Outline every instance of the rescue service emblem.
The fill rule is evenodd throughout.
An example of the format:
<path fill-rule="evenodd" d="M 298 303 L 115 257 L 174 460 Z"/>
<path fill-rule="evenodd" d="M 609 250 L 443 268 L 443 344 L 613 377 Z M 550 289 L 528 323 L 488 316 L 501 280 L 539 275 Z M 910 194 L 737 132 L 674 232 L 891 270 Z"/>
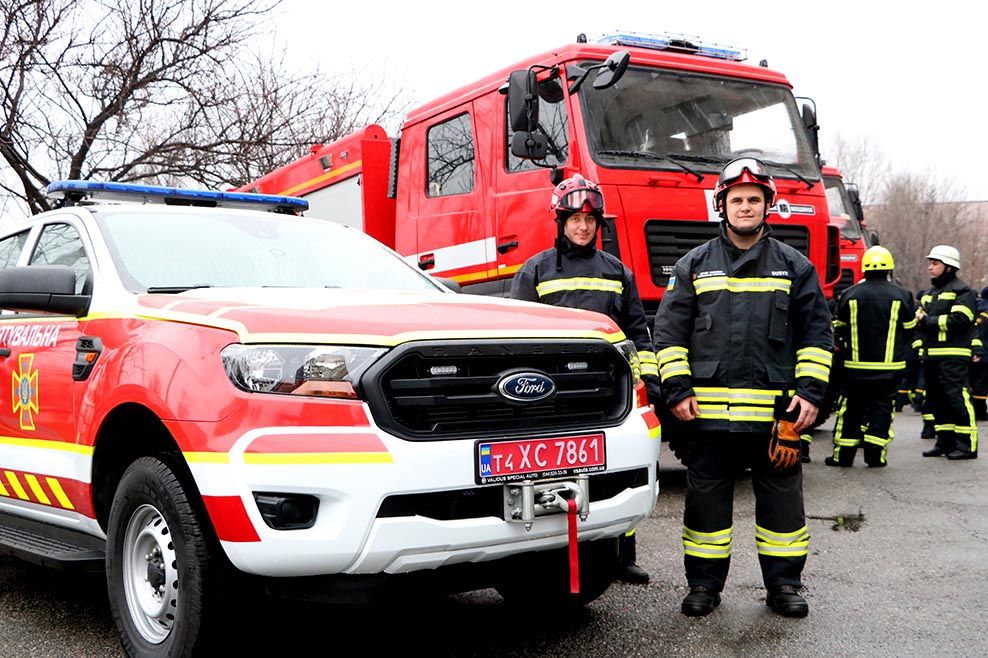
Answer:
<path fill-rule="evenodd" d="M 33 415 L 39 412 L 38 371 L 33 370 L 33 364 L 34 354 L 20 354 L 18 361 L 18 372 L 12 372 L 12 409 L 14 414 L 19 416 L 19 422 L 21 430 L 35 430 Z"/>
<path fill-rule="evenodd" d="M 547 375 L 533 371 L 511 373 L 502 377 L 497 383 L 496 387 L 499 394 L 504 398 L 510 401 L 528 403 L 540 401 L 551 397 L 556 390 L 555 382 Z"/>

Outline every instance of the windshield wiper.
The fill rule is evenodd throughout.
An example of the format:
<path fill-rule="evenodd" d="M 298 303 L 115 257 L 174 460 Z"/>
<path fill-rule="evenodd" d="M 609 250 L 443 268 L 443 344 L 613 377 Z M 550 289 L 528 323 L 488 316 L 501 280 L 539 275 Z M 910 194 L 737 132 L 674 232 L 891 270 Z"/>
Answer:
<path fill-rule="evenodd" d="M 150 294 L 176 294 L 195 289 L 209 288 L 214 287 L 210 284 L 196 284 L 198 285 L 180 286 L 154 286 L 148 287 L 146 292 Z"/>
<path fill-rule="evenodd" d="M 597 153 L 604 155 L 610 155 L 641 159 L 664 161 L 668 162 L 678 167 L 687 173 L 695 177 L 698 183 L 704 179 L 704 175 L 690 168 L 678 161 L 674 157 L 667 155 L 641 151 L 613 150 L 602 150 Z"/>
<path fill-rule="evenodd" d="M 802 182 L 806 185 L 808 190 L 813 188 L 813 183 L 794 169 L 784 164 L 775 161 L 767 160 L 761 160 L 761 162 L 769 166 L 774 166 L 783 169 L 797 177 Z"/>

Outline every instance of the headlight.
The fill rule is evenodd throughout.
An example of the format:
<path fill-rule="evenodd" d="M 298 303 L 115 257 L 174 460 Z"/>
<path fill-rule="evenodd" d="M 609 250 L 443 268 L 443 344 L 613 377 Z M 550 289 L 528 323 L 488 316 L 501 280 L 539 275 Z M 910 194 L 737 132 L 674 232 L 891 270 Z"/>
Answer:
<path fill-rule="evenodd" d="M 641 377 L 641 366 L 637 348 L 632 340 L 624 340 L 614 345 L 622 354 L 626 359 L 630 366 L 632 374 L 632 384 L 637 384 Z"/>
<path fill-rule="evenodd" d="M 224 369 L 231 381 L 239 388 L 252 392 L 276 393 L 356 399 L 355 385 L 363 371 L 378 359 L 386 350 L 381 348 L 338 346 L 256 345 L 243 345 L 235 344 L 225 348 L 221 353 Z"/>

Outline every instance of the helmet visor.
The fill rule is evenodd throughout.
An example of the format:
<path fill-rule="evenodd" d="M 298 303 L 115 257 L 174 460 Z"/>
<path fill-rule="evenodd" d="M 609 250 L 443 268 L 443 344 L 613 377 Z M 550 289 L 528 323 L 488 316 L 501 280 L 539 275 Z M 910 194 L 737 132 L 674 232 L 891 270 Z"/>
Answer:
<path fill-rule="evenodd" d="M 557 201 L 558 209 L 577 212 L 582 211 L 601 211 L 603 208 L 603 199 L 602 194 L 598 191 L 586 188 L 580 188 L 566 193 Z"/>
<path fill-rule="evenodd" d="M 738 158 L 726 164 L 721 174 L 720 179 L 720 185 L 729 185 L 740 179 L 746 169 L 750 176 L 756 180 L 767 183 L 771 180 L 771 176 L 762 163 L 756 159 L 752 158 Z"/>

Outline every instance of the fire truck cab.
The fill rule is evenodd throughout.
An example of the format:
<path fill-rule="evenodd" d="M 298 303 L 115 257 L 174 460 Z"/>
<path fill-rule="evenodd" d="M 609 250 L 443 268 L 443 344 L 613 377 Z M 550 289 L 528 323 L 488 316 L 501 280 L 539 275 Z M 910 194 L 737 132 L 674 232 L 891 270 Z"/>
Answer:
<path fill-rule="evenodd" d="M 825 165 L 822 170 L 828 206 L 832 223 L 838 227 L 840 232 L 840 277 L 834 289 L 835 297 L 862 278 L 862 256 L 868 248 L 879 243 L 877 234 L 868 230 L 864 220 L 862 204 L 857 186 L 852 183 L 845 184 L 839 169 Z"/>
<path fill-rule="evenodd" d="M 577 172 L 599 183 L 605 196 L 605 225 L 601 232 L 602 248 L 620 257 L 633 270 L 647 313 L 654 314 L 676 259 L 719 232 L 719 220 L 711 201 L 720 168 L 732 158 L 753 155 L 768 164 L 780 193 L 769 219 L 775 237 L 797 248 L 815 264 L 828 298 L 839 275 L 837 227 L 830 227 L 817 153 L 815 114 L 809 105 L 798 106 L 786 77 L 765 67 L 744 64 L 744 52 L 681 38 L 615 34 L 590 44 L 584 39 L 532 57 L 427 103 L 408 114 L 399 137 L 391 138 L 379 126 L 371 126 L 331 144 L 315 146 L 308 155 L 241 188 L 249 191 L 296 194 L 310 200 L 311 215 L 358 226 L 391 246 L 421 270 L 458 280 L 465 292 L 506 296 L 513 275 L 530 256 L 552 246 L 556 229 L 548 209 L 552 182 Z M 523 122 L 511 106 L 522 107 Z"/>

